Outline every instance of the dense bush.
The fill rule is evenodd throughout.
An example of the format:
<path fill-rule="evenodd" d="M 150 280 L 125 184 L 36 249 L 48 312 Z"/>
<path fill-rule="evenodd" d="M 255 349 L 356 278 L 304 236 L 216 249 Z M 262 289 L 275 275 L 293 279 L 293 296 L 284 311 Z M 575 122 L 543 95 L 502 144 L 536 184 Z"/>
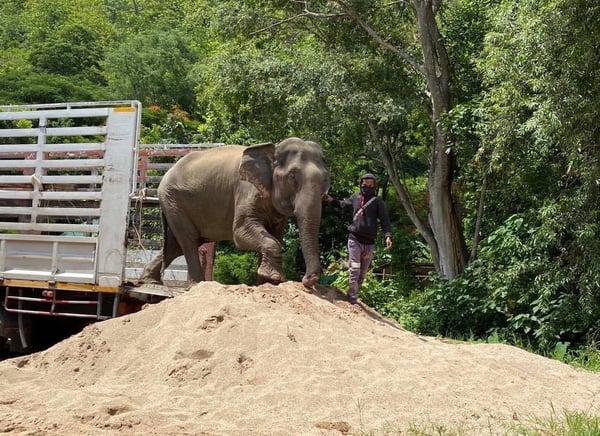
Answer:
<path fill-rule="evenodd" d="M 576 272 L 564 266 L 557 252 L 565 252 L 562 242 L 565 236 L 552 231 L 536 217 L 524 215 L 514 215 L 486 239 L 482 244 L 479 258 L 469 266 L 461 276 L 451 281 L 434 279 L 433 285 L 403 301 L 404 316 L 411 320 L 411 327 L 421 333 L 454 337 L 470 337 L 482 339 L 494 337 L 529 346 L 549 355 L 560 344 L 573 347 L 583 347 L 590 341 L 589 332 L 597 332 L 600 306 L 585 293 L 578 292 Z"/>
<path fill-rule="evenodd" d="M 257 277 L 256 273 L 258 266 L 258 258 L 256 254 L 251 252 L 233 253 L 217 252 L 215 258 L 213 274 L 216 281 L 225 284 L 240 284 L 255 285 Z"/>

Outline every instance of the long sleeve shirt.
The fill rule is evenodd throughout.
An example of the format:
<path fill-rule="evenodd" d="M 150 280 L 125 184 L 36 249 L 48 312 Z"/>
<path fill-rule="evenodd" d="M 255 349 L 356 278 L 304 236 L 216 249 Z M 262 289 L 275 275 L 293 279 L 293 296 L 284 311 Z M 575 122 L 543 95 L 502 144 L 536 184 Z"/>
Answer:
<path fill-rule="evenodd" d="M 352 224 L 348 226 L 349 233 L 349 237 L 354 239 L 363 244 L 374 244 L 377 236 L 378 228 L 377 222 L 378 220 L 384 233 L 384 237 L 391 237 L 391 228 L 390 221 L 384 201 L 378 197 L 365 208 L 361 213 L 357 214 L 361 208 L 361 200 L 362 194 L 356 193 L 350 197 L 342 200 L 334 199 L 331 204 L 337 207 L 343 208 L 351 205 L 353 209 L 353 220 Z M 369 200 L 365 200 L 365 204 Z"/>

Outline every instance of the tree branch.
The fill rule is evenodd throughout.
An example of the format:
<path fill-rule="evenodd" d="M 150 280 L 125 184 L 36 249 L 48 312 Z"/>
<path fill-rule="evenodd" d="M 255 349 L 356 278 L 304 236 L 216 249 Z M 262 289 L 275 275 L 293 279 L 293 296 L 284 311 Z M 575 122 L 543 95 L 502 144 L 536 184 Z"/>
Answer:
<path fill-rule="evenodd" d="M 479 201 L 478 207 L 478 211 L 475 226 L 470 257 L 468 262 L 473 262 L 476 258 L 479 244 L 481 236 L 481 230 L 484 211 L 484 205 L 487 188 L 487 177 L 484 175 L 482 183 Z"/>
<path fill-rule="evenodd" d="M 343 13 L 319 13 L 308 10 L 308 1 L 304 0 L 290 0 L 294 3 L 299 3 L 304 5 L 302 13 L 280 20 L 266 27 L 260 29 L 249 34 L 253 36 L 288 22 L 301 18 L 309 17 L 326 19 L 335 18 L 339 18 L 347 16 Z"/>
<path fill-rule="evenodd" d="M 427 224 L 418 216 L 408 190 L 400 175 L 400 172 L 390 149 L 383 142 L 379 136 L 374 122 L 370 121 L 368 124 L 371 135 L 371 139 L 375 144 L 379 151 L 384 165 L 388 173 L 391 182 L 399 196 L 400 201 L 403 206 L 405 211 L 410 219 L 431 249 L 432 261 L 439 271 L 439 260 L 437 252 L 437 243 L 431 230 Z"/>
<path fill-rule="evenodd" d="M 345 16 L 345 14 L 337 13 L 319 13 L 313 12 L 309 10 L 308 5 L 309 1 L 305 0 L 290 0 L 294 3 L 299 3 L 304 5 L 303 11 L 305 16 L 309 16 L 321 18 L 336 18 Z"/>
<path fill-rule="evenodd" d="M 303 13 L 281 20 L 280 20 L 266 27 L 260 29 L 256 31 L 250 33 L 250 37 L 255 35 L 266 31 L 272 28 L 277 27 L 287 22 L 306 16 L 307 15 Z"/>
<path fill-rule="evenodd" d="M 424 70 L 422 65 L 414 58 L 407 53 L 385 39 L 360 17 L 358 13 L 354 10 L 343 0 L 334 0 L 342 9 L 344 13 L 322 13 L 309 10 L 309 0 L 290 0 L 291 2 L 298 3 L 303 5 L 303 12 L 294 16 L 276 22 L 266 27 L 253 32 L 249 35 L 255 35 L 299 18 L 308 17 L 326 19 L 334 18 L 349 17 L 353 20 L 383 48 L 390 51 L 403 60 L 408 63 L 411 68 L 419 74 L 424 75 Z M 398 4 L 410 5 L 411 3 L 407 0 L 399 0 L 386 6 Z"/>
<path fill-rule="evenodd" d="M 398 4 L 402 4 L 406 6 L 410 6 L 412 4 L 407 0 L 396 0 L 398 1 L 391 2 L 384 5 L 386 7 L 394 6 L 394 5 Z"/>
<path fill-rule="evenodd" d="M 351 8 L 344 0 L 335 0 L 336 3 L 340 5 L 347 15 L 351 18 L 379 44 L 384 48 L 390 51 L 408 63 L 413 70 L 422 75 L 424 75 L 424 71 L 422 65 L 417 62 L 417 60 L 393 44 L 386 40 L 358 15 L 358 13 Z"/>

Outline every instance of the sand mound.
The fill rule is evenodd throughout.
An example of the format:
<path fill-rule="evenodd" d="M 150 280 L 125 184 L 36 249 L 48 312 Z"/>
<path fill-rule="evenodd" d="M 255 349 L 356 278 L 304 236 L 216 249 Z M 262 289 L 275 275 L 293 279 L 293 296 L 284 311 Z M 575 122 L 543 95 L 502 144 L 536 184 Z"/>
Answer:
<path fill-rule="evenodd" d="M 413 425 L 431 427 L 437 425 L 460 430 L 465 434 L 504 433 L 516 423 L 529 423 L 567 411 L 597 412 L 600 377 L 510 346 L 457 344 L 414 335 L 367 309 L 353 309 L 333 287 L 320 287 L 311 295 L 300 284 L 291 282 L 276 286 L 226 286 L 206 281 L 184 294 L 148 307 L 138 313 L 91 325 L 78 334 L 41 353 L 0 362 L 0 432 L 28 435 L 107 435 L 116 434 L 173 435 L 323 434 L 398 433 Z"/>

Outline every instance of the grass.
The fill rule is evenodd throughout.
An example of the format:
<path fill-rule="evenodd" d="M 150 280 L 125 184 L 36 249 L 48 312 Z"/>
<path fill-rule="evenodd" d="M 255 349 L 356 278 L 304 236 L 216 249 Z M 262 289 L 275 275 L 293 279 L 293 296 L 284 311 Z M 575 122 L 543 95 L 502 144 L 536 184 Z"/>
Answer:
<path fill-rule="evenodd" d="M 576 353 L 567 356 L 564 360 L 567 363 L 576 367 L 584 369 L 593 372 L 600 372 L 600 350 L 595 347 L 590 346 L 586 348 L 581 350 Z"/>
<path fill-rule="evenodd" d="M 595 436 L 600 435 L 600 417 L 591 415 L 584 412 L 564 412 L 562 419 L 556 415 L 550 419 L 541 421 L 529 426 L 515 428 L 515 435 L 524 436 Z"/>
<path fill-rule="evenodd" d="M 565 412 L 561 418 L 555 412 L 553 417 L 547 420 L 537 420 L 527 423 L 522 423 L 517 425 L 513 424 L 510 429 L 503 432 L 490 428 L 489 433 L 483 429 L 481 435 L 508 436 L 596 436 L 600 435 L 600 417 L 591 415 L 584 412 Z M 463 436 L 471 433 L 464 428 L 459 426 L 454 428 L 439 424 L 430 423 L 428 424 L 413 424 L 403 431 L 399 430 L 386 429 L 379 432 L 366 432 L 362 430 L 357 434 L 362 436 L 391 435 L 430 436 Z"/>

